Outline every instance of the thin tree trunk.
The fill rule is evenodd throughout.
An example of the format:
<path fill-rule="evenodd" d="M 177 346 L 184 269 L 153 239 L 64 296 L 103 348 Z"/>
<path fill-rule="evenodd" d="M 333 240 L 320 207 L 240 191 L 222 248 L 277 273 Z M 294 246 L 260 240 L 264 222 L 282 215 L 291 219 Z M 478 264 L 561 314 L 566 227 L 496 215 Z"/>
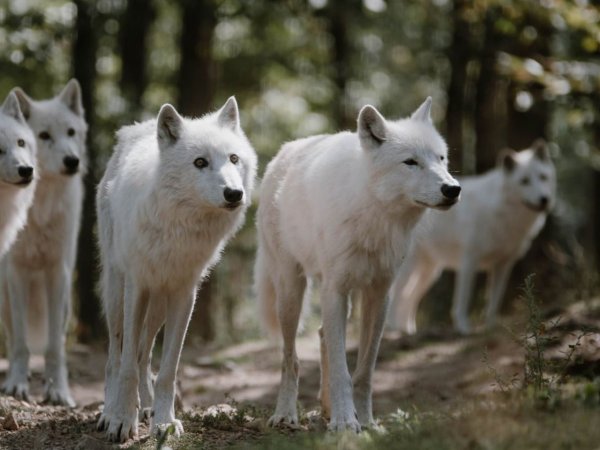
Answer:
<path fill-rule="evenodd" d="M 448 100 L 446 114 L 446 137 L 449 148 L 451 169 L 462 172 L 464 168 L 463 163 L 464 140 L 463 131 L 465 116 L 465 88 L 467 84 L 467 66 L 471 56 L 471 48 L 469 32 L 469 24 L 464 18 L 464 10 L 467 5 L 467 0 L 455 0 L 452 15 L 452 19 L 454 28 L 452 42 L 448 50 L 448 55 L 451 66 L 451 76 L 448 88 Z"/>
<path fill-rule="evenodd" d="M 215 69 L 212 52 L 212 45 L 216 20 L 214 3 L 210 0 L 181 0 L 181 10 L 182 26 L 180 44 L 181 56 L 178 80 L 179 96 L 178 104 L 180 112 L 188 116 L 199 116 L 207 112 L 212 106 L 213 96 L 215 89 Z M 212 341 L 215 337 L 215 329 L 214 322 L 216 318 L 213 287 L 216 283 L 214 271 L 208 280 L 204 281 L 198 290 L 196 302 L 190 328 L 190 332 L 200 336 L 204 341 Z"/>
<path fill-rule="evenodd" d="M 82 89 L 82 99 L 89 128 L 88 134 L 88 173 L 84 179 L 85 197 L 83 206 L 77 256 L 77 292 L 78 306 L 77 310 L 79 323 L 77 335 L 79 340 L 83 342 L 88 342 L 103 336 L 105 332 L 101 310 L 100 301 L 96 291 L 96 285 L 98 277 L 98 254 L 94 232 L 95 226 L 95 195 L 97 164 L 97 150 L 93 140 L 89 136 L 93 136 L 95 130 L 94 105 L 94 93 L 96 77 L 96 53 L 98 46 L 97 36 L 94 31 L 98 26 L 94 2 L 83 0 L 74 0 L 77 9 L 76 30 L 76 37 L 73 47 L 73 63 L 72 72 L 74 77 L 80 82 Z"/>
<path fill-rule="evenodd" d="M 155 17 L 155 8 L 152 0 L 128 0 L 126 8 L 121 19 L 119 38 L 119 44 L 122 64 L 120 84 L 122 94 L 128 103 L 127 114 L 127 120 L 138 119 L 137 115 L 141 109 L 141 101 L 147 86 L 147 79 L 146 72 L 147 67 L 146 60 L 148 54 L 147 47 L 147 38 L 150 27 Z"/>

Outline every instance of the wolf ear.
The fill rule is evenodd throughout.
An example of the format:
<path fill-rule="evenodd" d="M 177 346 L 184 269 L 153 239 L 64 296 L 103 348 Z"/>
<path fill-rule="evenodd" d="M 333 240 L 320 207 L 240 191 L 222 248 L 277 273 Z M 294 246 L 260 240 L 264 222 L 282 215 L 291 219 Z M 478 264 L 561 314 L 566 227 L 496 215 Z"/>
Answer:
<path fill-rule="evenodd" d="M 413 113 L 411 116 L 411 119 L 430 123 L 432 122 L 430 114 L 431 113 L 432 97 L 429 96 Z"/>
<path fill-rule="evenodd" d="M 230 96 L 222 108 L 217 112 L 217 119 L 218 125 L 224 128 L 228 128 L 235 132 L 238 132 L 240 128 L 240 122 L 238 105 L 236 100 L 234 96 Z"/>
<path fill-rule="evenodd" d="M 359 138 L 364 149 L 374 149 L 381 145 L 387 139 L 387 129 L 384 117 L 378 112 L 376 108 L 370 105 L 365 105 L 359 113 L 357 121 L 357 130 Z"/>
<path fill-rule="evenodd" d="M 507 148 L 503 150 L 499 153 L 498 160 L 498 166 L 502 167 L 506 172 L 511 172 L 515 168 L 517 164 L 516 155 L 515 151 Z"/>
<path fill-rule="evenodd" d="M 25 119 L 29 119 L 31 113 L 32 105 L 32 100 L 21 88 L 17 87 L 10 92 L 14 94 L 19 104 L 20 110 Z"/>
<path fill-rule="evenodd" d="M 534 153 L 535 157 L 544 162 L 550 160 L 550 155 L 547 143 L 544 139 L 540 138 L 533 143 L 531 147 Z"/>
<path fill-rule="evenodd" d="M 157 120 L 157 131 L 158 139 L 166 144 L 171 144 L 177 141 L 181 136 L 183 125 L 183 120 L 172 105 L 168 104 L 164 104 L 160 109 Z"/>
<path fill-rule="evenodd" d="M 19 122 L 26 124 L 26 122 L 21 110 L 18 99 L 16 95 L 13 90 L 9 93 L 4 102 L 2 106 L 2 110 L 4 114 L 8 116 L 13 118 Z"/>
<path fill-rule="evenodd" d="M 66 85 L 63 89 L 59 96 L 60 101 L 64 103 L 71 111 L 80 116 L 83 116 L 84 112 L 82 101 L 81 88 L 79 82 L 73 78 Z"/>

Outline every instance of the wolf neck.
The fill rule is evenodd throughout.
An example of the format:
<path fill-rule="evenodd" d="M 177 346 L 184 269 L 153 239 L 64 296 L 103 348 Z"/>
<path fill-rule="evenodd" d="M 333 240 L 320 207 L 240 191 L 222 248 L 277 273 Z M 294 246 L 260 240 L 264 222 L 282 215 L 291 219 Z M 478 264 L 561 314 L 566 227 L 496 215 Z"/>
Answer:
<path fill-rule="evenodd" d="M 26 202 L 25 197 L 29 188 L 20 188 L 13 186 L 0 185 L 0 208 L 2 212 L 0 215 L 0 259 L 7 252 L 15 237 L 18 230 L 22 228 L 26 221 L 27 209 L 24 205 Z"/>
<path fill-rule="evenodd" d="M 30 208 L 29 219 L 40 225 L 50 223 L 54 217 L 59 216 L 66 210 L 76 206 L 65 200 L 71 190 L 81 183 L 81 179 L 80 175 L 66 176 L 44 176 L 43 173 L 36 187 L 32 208 Z"/>

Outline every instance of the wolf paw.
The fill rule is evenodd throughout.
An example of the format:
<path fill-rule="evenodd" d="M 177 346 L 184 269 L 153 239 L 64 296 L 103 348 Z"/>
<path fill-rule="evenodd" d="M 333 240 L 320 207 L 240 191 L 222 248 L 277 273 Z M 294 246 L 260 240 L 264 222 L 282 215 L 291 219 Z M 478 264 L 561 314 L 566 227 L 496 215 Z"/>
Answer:
<path fill-rule="evenodd" d="M 29 401 L 29 390 L 28 381 L 17 381 L 9 379 L 5 381 L 0 389 L 5 394 L 13 397 L 19 400 Z"/>
<path fill-rule="evenodd" d="M 76 405 L 72 398 L 68 388 L 64 388 L 60 389 L 53 386 L 47 388 L 43 403 L 54 405 L 60 405 L 69 407 L 73 409 Z"/>
<path fill-rule="evenodd" d="M 149 424 L 152 416 L 152 408 L 150 407 L 144 407 L 146 408 L 141 408 L 139 411 L 139 421 L 144 423 Z"/>
<path fill-rule="evenodd" d="M 108 413 L 104 412 L 102 413 L 101 413 L 100 417 L 96 426 L 97 431 L 106 431 L 108 428 L 111 421 L 111 419 Z"/>
<path fill-rule="evenodd" d="M 174 437 L 179 438 L 184 431 L 181 421 L 174 418 L 171 422 L 163 423 L 158 423 L 153 425 L 153 433 L 155 437 L 159 439 L 163 439 L 169 435 L 173 435 Z"/>
<path fill-rule="evenodd" d="M 361 425 L 359 423 L 355 413 L 353 414 L 345 414 L 341 417 L 331 417 L 328 427 L 328 431 L 336 432 L 340 432 L 350 430 L 356 433 L 360 433 L 361 429 Z"/>
<path fill-rule="evenodd" d="M 108 427 L 107 436 L 110 441 L 123 443 L 129 439 L 137 437 L 138 429 L 137 412 L 130 416 L 124 416 L 126 415 L 116 417 L 108 423 Z"/>
<path fill-rule="evenodd" d="M 282 414 L 276 412 L 276 413 L 269 418 L 268 422 L 268 426 L 273 427 L 296 427 L 299 425 L 298 418 L 296 412 L 290 412 Z"/>

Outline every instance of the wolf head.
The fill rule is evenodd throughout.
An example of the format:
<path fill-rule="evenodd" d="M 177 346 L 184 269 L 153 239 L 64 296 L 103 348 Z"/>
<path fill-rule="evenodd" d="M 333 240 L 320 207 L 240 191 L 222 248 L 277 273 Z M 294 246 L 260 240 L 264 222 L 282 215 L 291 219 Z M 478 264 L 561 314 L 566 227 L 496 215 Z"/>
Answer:
<path fill-rule="evenodd" d="M 448 173 L 447 148 L 446 144 L 433 125 L 430 116 L 431 96 L 408 118 L 397 121 L 388 121 L 373 107 L 369 105 L 363 107 L 358 116 L 358 134 L 362 148 L 372 157 L 372 172 L 371 185 L 377 198 L 389 205 L 407 200 L 420 207 L 428 207 L 446 210 L 459 200 L 460 184 Z"/>
<path fill-rule="evenodd" d="M 161 163 L 161 175 L 180 200 L 194 205 L 235 210 L 250 203 L 250 196 L 256 172 L 256 155 L 240 126 L 238 106 L 234 97 L 230 97 L 222 108 L 217 112 L 198 119 L 189 119 L 181 117 L 172 105 L 166 104 L 161 107 L 157 120 L 157 132 Z"/>
<path fill-rule="evenodd" d="M 34 101 L 19 88 L 14 90 L 20 104 L 21 110 L 28 124 L 36 137 L 38 150 L 38 164 L 43 177 L 67 177 L 85 171 L 85 141 L 87 130 L 81 98 L 81 91 L 79 83 L 73 78 L 66 85 L 60 94 L 50 100 Z"/>
<path fill-rule="evenodd" d="M 531 148 L 518 152 L 511 150 L 503 150 L 498 161 L 505 179 L 505 188 L 510 196 L 517 199 L 530 209 L 534 211 L 549 211 L 554 204 L 556 187 L 556 175 L 554 165 L 550 157 L 547 144 L 540 138 L 532 144 Z"/>
<path fill-rule="evenodd" d="M 0 109 L 0 187 L 8 185 L 23 186 L 29 185 L 36 176 L 36 141 L 22 113 L 15 92 L 10 92 Z"/>

